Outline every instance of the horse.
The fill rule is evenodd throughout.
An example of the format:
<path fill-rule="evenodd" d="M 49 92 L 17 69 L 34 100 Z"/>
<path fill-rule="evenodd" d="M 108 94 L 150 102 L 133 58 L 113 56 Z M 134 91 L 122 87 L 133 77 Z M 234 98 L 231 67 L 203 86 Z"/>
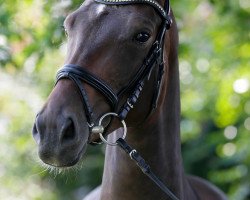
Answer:
<path fill-rule="evenodd" d="M 98 145 L 102 139 L 107 144 L 102 184 L 83 199 L 87 200 L 158 200 L 173 199 L 164 193 L 140 171 L 130 158 L 117 145 L 117 138 L 123 139 L 138 150 L 156 174 L 177 199 L 186 200 L 223 200 L 227 199 L 223 192 L 207 181 L 197 177 L 185 174 L 181 155 L 180 132 L 180 102 L 178 56 L 178 31 L 172 9 L 170 9 L 169 0 L 86 0 L 79 8 L 67 16 L 64 22 L 64 26 L 68 37 L 68 49 L 64 67 L 58 71 L 56 83 L 44 106 L 36 117 L 33 129 L 33 136 L 38 146 L 38 153 L 41 160 L 48 165 L 58 168 L 69 168 L 77 164 L 85 152 L 89 144 Z"/>

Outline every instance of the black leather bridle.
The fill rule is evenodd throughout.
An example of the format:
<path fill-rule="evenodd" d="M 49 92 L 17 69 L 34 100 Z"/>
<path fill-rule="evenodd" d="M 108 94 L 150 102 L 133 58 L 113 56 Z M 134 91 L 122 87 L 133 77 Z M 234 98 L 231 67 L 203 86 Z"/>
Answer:
<path fill-rule="evenodd" d="M 133 107 L 135 103 L 136 103 L 143 88 L 145 80 L 149 79 L 149 77 L 154 67 L 158 67 L 158 71 L 157 80 L 155 85 L 154 94 L 152 99 L 151 110 L 154 110 L 157 106 L 157 102 L 159 95 L 160 88 L 163 72 L 164 74 L 163 52 L 164 38 L 166 30 L 170 28 L 172 21 L 170 15 L 170 8 L 169 1 L 166 1 L 164 8 L 155 1 L 149 0 L 95 0 L 96 2 L 104 4 L 113 5 L 143 4 L 147 4 L 153 7 L 159 14 L 162 19 L 162 21 L 157 37 L 150 50 L 142 65 L 137 72 L 134 77 L 125 88 L 123 88 L 116 94 L 112 88 L 103 80 L 97 77 L 93 74 L 82 67 L 74 64 L 67 64 L 60 69 L 57 74 L 56 79 L 56 84 L 59 80 L 67 78 L 72 80 L 78 89 L 80 93 L 85 111 L 88 124 L 90 128 L 94 125 L 93 112 L 89 102 L 87 93 L 83 86 L 82 81 L 90 85 L 102 94 L 107 100 L 113 112 L 117 112 L 121 120 L 125 119 L 128 113 Z M 118 105 L 119 101 L 124 93 L 129 93 L 130 95 L 126 102 L 122 106 L 118 111 Z"/>
<path fill-rule="evenodd" d="M 145 80 L 148 80 L 154 67 L 158 67 L 158 72 L 151 107 L 151 111 L 156 108 L 161 86 L 162 78 L 164 71 L 163 52 L 164 38 L 166 30 L 170 28 L 172 21 L 170 15 L 170 7 L 169 0 L 167 0 L 163 8 L 157 1 L 149 0 L 95 0 L 96 2 L 109 5 L 118 5 L 141 4 L 151 5 L 158 13 L 162 19 L 162 22 L 156 39 L 142 65 L 136 73 L 134 77 L 125 88 L 123 88 L 117 93 L 104 81 L 82 67 L 74 64 L 67 64 L 58 71 L 56 78 L 56 83 L 62 79 L 69 79 L 73 81 L 80 93 L 85 111 L 87 120 L 91 133 L 96 126 L 93 119 L 93 112 L 89 102 L 87 93 L 83 86 L 82 81 L 90 85 L 102 94 L 107 100 L 113 112 L 115 112 L 110 114 L 117 116 L 125 124 L 124 120 L 129 112 L 134 106 L 138 99 L 143 88 Z M 173 200 L 178 200 L 178 199 L 151 170 L 149 165 L 145 161 L 138 152 L 127 144 L 123 137 L 117 140 L 116 143 L 111 144 L 107 142 L 105 143 L 112 145 L 114 144 L 120 146 L 137 164 L 143 172 L 145 174 L 164 192 Z M 118 109 L 118 104 L 124 93 L 130 93 L 129 97 L 125 103 Z M 99 132 L 101 139 L 103 130 Z M 111 113 L 108 113 L 101 117 L 102 118 Z M 100 118 L 99 127 L 101 124 L 101 120 Z"/>

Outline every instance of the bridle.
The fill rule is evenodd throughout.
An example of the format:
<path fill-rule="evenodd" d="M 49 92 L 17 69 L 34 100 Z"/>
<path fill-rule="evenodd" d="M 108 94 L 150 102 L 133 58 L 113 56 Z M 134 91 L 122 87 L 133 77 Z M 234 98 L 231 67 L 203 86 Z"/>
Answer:
<path fill-rule="evenodd" d="M 112 112 L 116 112 L 121 120 L 125 119 L 128 113 L 134 106 L 138 99 L 144 85 L 145 80 L 149 79 L 152 71 L 155 66 L 158 66 L 158 73 L 151 105 L 151 110 L 154 110 L 157 106 L 157 102 L 159 95 L 160 88 L 163 72 L 164 74 L 163 51 L 164 37 L 166 30 L 170 28 L 172 21 L 169 15 L 170 13 L 170 8 L 168 0 L 165 5 L 165 9 L 160 6 L 157 2 L 150 0 L 94 0 L 97 2 L 110 5 L 142 4 L 147 4 L 154 7 L 161 17 L 162 21 L 157 37 L 150 50 L 142 65 L 136 73 L 133 78 L 126 87 L 121 89 L 118 93 L 115 93 L 113 89 L 103 80 L 97 77 L 93 74 L 82 67 L 74 64 L 67 64 L 58 71 L 56 79 L 56 84 L 59 80 L 67 78 L 72 80 L 78 89 L 80 93 L 85 111 L 88 124 L 91 129 L 94 125 L 93 112 L 89 102 L 87 93 L 83 86 L 81 81 L 85 82 L 94 88 L 102 94 L 106 98 L 108 102 L 111 107 Z M 126 102 L 118 109 L 118 104 L 120 100 L 124 93 L 129 93 L 130 95 Z"/>
<path fill-rule="evenodd" d="M 145 81 L 149 80 L 151 73 L 155 67 L 158 67 L 158 72 L 151 105 L 151 112 L 156 109 L 161 87 L 162 77 L 164 73 L 163 48 L 165 32 L 170 28 L 172 21 L 170 15 L 170 5 L 169 0 L 167 0 L 163 8 L 158 2 L 151 0 L 94 0 L 100 4 L 115 5 L 145 4 L 153 7 L 161 17 L 162 21 L 158 34 L 142 65 L 127 86 L 123 88 L 117 93 L 104 81 L 82 67 L 74 64 L 65 64 L 58 72 L 56 78 L 56 84 L 62 79 L 71 79 L 79 90 L 84 108 L 88 125 L 90 129 L 90 133 L 99 133 L 101 139 L 108 144 L 113 145 L 118 145 L 133 159 L 146 175 L 170 197 L 174 200 L 179 200 L 154 174 L 150 169 L 149 165 L 145 161 L 136 150 L 132 148 L 126 143 L 124 139 L 126 135 L 126 125 L 124 120 L 131 109 L 133 108 L 137 101 L 143 88 Z M 111 107 L 112 113 L 107 113 L 100 118 L 98 125 L 94 124 L 93 116 L 93 112 L 89 102 L 87 92 L 83 86 L 82 81 L 90 85 L 105 97 Z M 118 117 L 123 124 L 124 129 L 124 133 L 123 137 L 118 139 L 115 143 L 110 143 L 106 141 L 102 134 L 103 134 L 104 129 L 102 125 L 102 121 L 105 117 L 110 115 L 114 117 Z M 121 98 L 125 93 L 130 95 L 127 100 L 119 109 L 118 106 Z"/>

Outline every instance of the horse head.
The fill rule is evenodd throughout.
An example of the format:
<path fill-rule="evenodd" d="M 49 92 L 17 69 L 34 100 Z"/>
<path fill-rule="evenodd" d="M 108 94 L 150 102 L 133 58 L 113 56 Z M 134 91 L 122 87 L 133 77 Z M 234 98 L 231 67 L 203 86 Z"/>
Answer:
<path fill-rule="evenodd" d="M 120 110 L 131 94 L 131 90 L 138 84 L 138 80 L 135 80 L 135 76 L 142 76 L 140 73 L 141 66 L 145 65 L 145 60 L 151 51 L 155 51 L 152 47 L 155 43 L 162 25 L 162 16 L 151 6 L 140 5 L 110 6 L 90 0 L 86 0 L 82 6 L 68 16 L 63 23 L 67 34 L 67 54 L 65 62 L 66 66 L 58 73 L 57 83 L 51 93 L 42 109 L 37 115 L 33 129 L 33 136 L 39 147 L 39 156 L 44 163 L 57 167 L 67 167 L 75 165 L 80 159 L 84 153 L 88 143 L 94 143 L 100 139 L 98 134 L 91 134 L 91 128 L 93 124 L 97 124 L 101 116 L 108 112 Z M 151 68 L 143 76 L 143 80 L 147 76 L 145 84 L 146 90 L 143 90 L 134 109 L 131 111 L 126 119 L 129 127 L 135 127 L 139 124 L 144 121 L 151 109 L 151 98 L 155 91 L 154 82 L 157 81 L 157 72 L 160 70 Z M 106 127 L 105 134 L 107 135 L 121 126 L 118 120 L 105 119 L 104 123 Z M 108 96 L 98 88 L 103 85 L 107 86 L 116 102 L 111 104 Z M 89 76 L 90 80 L 68 76 L 75 71 Z M 91 82 L 96 81 L 102 82 L 99 85 Z"/>

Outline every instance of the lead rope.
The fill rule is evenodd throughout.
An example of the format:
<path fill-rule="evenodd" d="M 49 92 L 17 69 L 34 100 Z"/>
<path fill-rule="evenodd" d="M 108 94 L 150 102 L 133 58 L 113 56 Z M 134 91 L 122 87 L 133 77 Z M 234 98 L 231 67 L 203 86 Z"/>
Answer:
<path fill-rule="evenodd" d="M 94 128 L 96 133 L 99 133 L 99 135 L 102 141 L 108 145 L 114 146 L 118 146 L 126 152 L 142 171 L 142 172 L 150 178 L 161 190 L 173 200 L 179 200 L 169 189 L 152 171 L 150 167 L 139 153 L 126 142 L 125 139 L 127 133 L 127 129 L 125 121 L 121 118 L 120 120 L 123 126 L 123 136 L 118 139 L 115 143 L 107 141 L 103 136 L 102 133 L 103 133 L 105 128 L 102 125 L 102 120 L 108 116 L 116 117 L 119 118 L 119 114 L 115 113 L 110 112 L 112 113 L 107 113 L 105 114 L 101 117 L 97 126 L 93 127 Z"/>

